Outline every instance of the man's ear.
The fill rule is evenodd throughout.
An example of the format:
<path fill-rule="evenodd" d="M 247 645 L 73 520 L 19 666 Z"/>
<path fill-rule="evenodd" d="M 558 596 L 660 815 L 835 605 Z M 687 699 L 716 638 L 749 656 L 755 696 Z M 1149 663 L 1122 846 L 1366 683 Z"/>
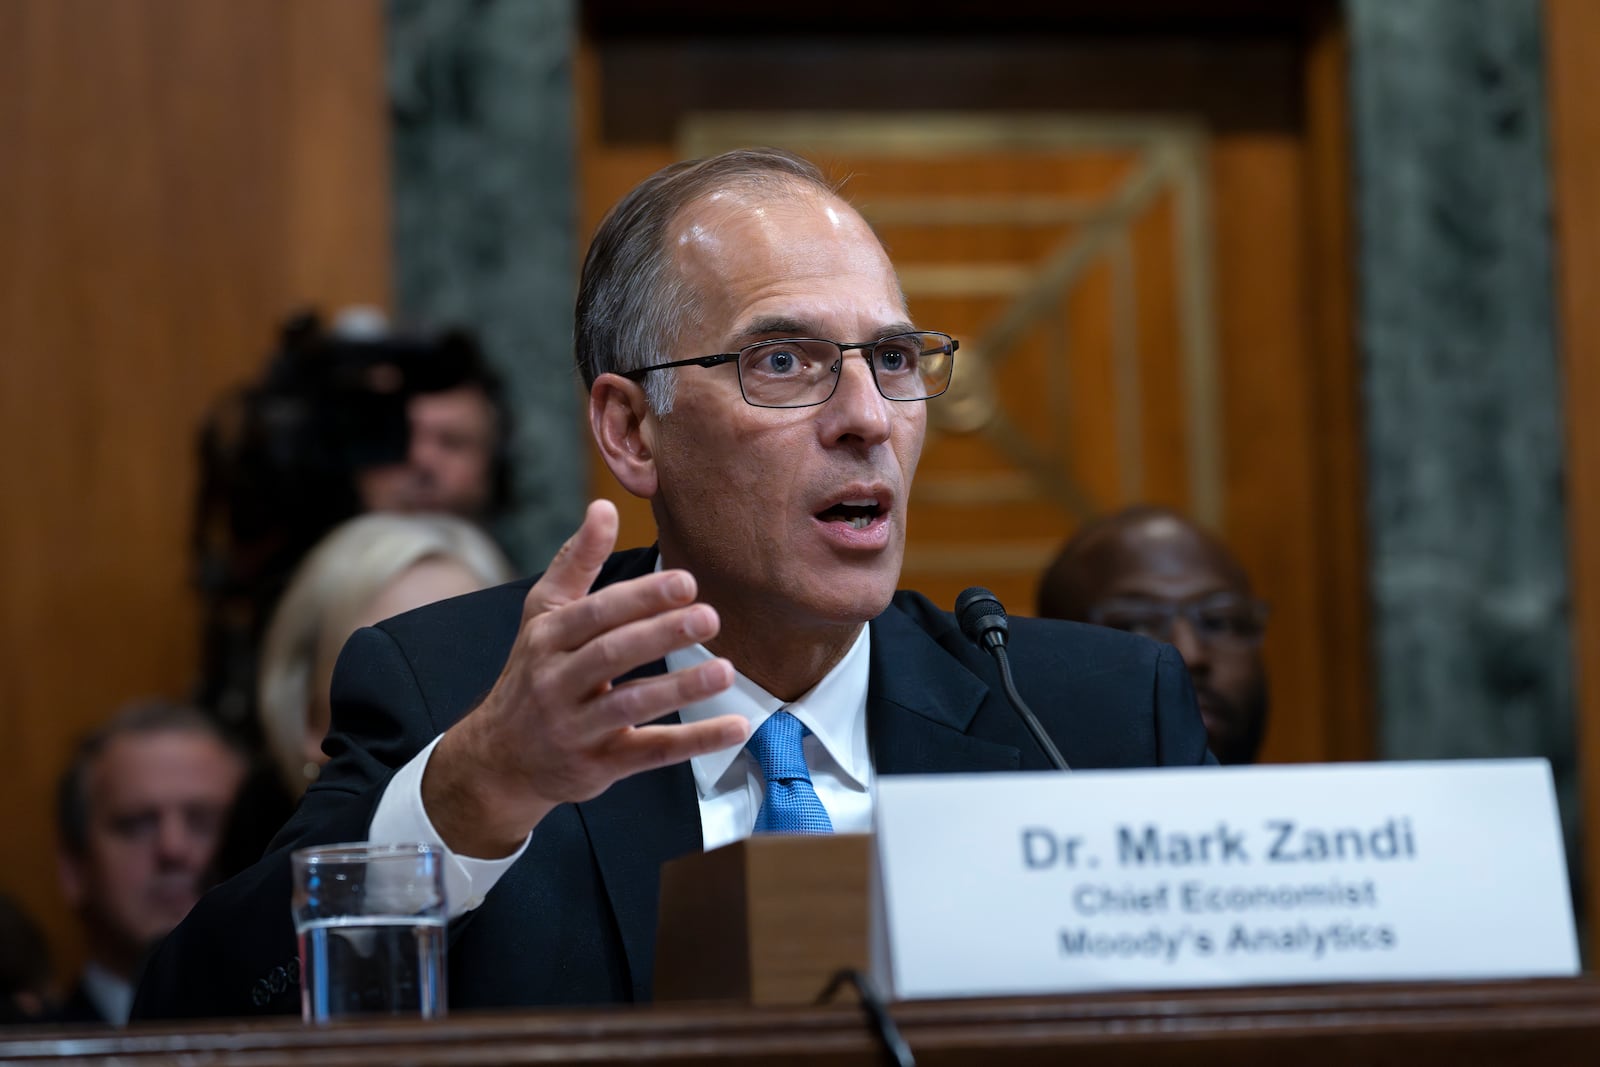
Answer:
<path fill-rule="evenodd" d="M 652 499 L 657 492 L 658 484 L 653 447 L 654 416 L 651 412 L 642 386 L 617 374 L 606 373 L 597 378 L 590 391 L 589 412 L 592 433 L 605 463 L 619 482 L 630 494 L 645 499 Z"/>

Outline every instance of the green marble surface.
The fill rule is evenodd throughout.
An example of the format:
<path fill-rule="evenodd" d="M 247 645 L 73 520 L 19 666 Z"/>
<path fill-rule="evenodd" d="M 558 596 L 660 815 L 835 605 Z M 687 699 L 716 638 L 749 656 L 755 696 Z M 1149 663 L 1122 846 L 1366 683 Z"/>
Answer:
<path fill-rule="evenodd" d="M 1562 394 L 1554 325 L 1551 217 L 1540 5 L 1526 0 L 1349 0 L 1359 245 L 1360 338 L 1363 353 L 1372 595 L 1381 751 L 1386 758 L 1546 756 L 1555 770 L 1571 843 L 1577 820 L 1573 696 L 1563 489 Z"/>
<path fill-rule="evenodd" d="M 513 444 L 516 507 L 495 530 L 520 568 L 541 569 L 581 518 L 587 483 L 580 396 L 572 366 L 571 322 L 576 273 L 572 56 L 576 21 L 570 0 L 392 0 L 387 4 L 397 306 L 402 320 L 432 325 L 459 324 L 478 330 L 490 358 L 505 376 L 516 421 Z"/>

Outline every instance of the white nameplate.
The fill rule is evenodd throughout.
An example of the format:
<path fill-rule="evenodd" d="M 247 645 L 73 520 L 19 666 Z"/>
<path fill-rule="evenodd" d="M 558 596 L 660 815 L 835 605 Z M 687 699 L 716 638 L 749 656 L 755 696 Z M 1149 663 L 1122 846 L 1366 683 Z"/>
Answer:
<path fill-rule="evenodd" d="M 879 777 L 877 783 L 872 965 L 880 985 L 895 998 L 990 996 L 1102 989 L 1573 975 L 1579 967 L 1565 862 L 1548 764 L 1543 759 L 1134 771 Z"/>

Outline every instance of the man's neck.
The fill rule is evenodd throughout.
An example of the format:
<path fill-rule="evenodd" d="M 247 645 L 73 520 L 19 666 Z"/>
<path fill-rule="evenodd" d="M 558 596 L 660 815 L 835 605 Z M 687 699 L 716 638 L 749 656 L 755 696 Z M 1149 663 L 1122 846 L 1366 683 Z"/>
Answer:
<path fill-rule="evenodd" d="M 813 688 L 848 652 L 860 634 L 862 624 L 822 628 L 799 633 L 787 632 L 759 621 L 743 624 L 724 615 L 720 634 L 706 645 L 712 653 L 727 658 L 739 672 L 769 693 L 787 702 L 797 699 Z"/>
<path fill-rule="evenodd" d="M 768 602 L 739 595 L 739 590 L 720 586 L 704 573 L 698 574 L 700 599 L 716 608 L 721 622 L 719 634 L 704 646 L 715 655 L 727 658 L 740 673 L 780 700 L 795 700 L 812 689 L 847 654 L 861 633 L 863 622 L 797 621 Z M 681 565 L 668 545 L 658 539 L 658 569 Z"/>
<path fill-rule="evenodd" d="M 130 943 L 125 939 L 109 932 L 92 923 L 87 931 L 88 939 L 86 955 L 89 962 L 95 965 L 101 972 L 126 982 L 131 982 L 136 974 L 143 959 L 144 949 Z"/>

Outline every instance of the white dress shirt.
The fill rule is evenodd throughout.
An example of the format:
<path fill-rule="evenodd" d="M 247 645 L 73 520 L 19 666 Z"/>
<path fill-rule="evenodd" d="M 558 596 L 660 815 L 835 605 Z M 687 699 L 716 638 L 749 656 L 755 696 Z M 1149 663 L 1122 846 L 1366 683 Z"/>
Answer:
<path fill-rule="evenodd" d="M 848 652 L 814 688 L 788 705 L 736 672 L 734 686 L 708 699 L 685 707 L 679 714 L 684 722 L 695 722 L 730 713 L 748 719 L 751 737 L 774 711 L 786 709 L 811 731 L 802 744 L 815 791 L 829 815 L 835 832 L 867 832 L 871 827 L 873 771 L 867 745 L 866 708 L 870 641 L 869 628 L 865 626 Z M 699 800 L 704 847 L 709 850 L 750 836 L 764 796 L 765 782 L 759 763 L 746 747 L 735 747 L 690 759 Z M 678 670 L 713 658 L 702 645 L 667 654 L 667 669 Z"/>
<path fill-rule="evenodd" d="M 751 735 L 775 711 L 785 707 L 811 731 L 802 744 L 816 793 L 828 812 L 835 832 L 866 832 L 872 823 L 873 771 L 867 743 L 866 708 L 869 668 L 870 628 L 864 625 L 854 645 L 817 685 L 795 701 L 785 704 L 736 671 L 732 688 L 679 710 L 683 722 L 695 722 L 730 713 L 748 719 Z M 446 894 L 452 919 L 477 907 L 496 882 L 526 850 L 527 840 L 508 858 L 488 860 L 463 856 L 448 850 L 424 809 L 421 794 L 422 776 L 437 741 L 437 737 L 392 777 L 369 826 L 368 840 L 374 843 L 426 842 L 446 847 Z M 696 786 L 704 847 L 709 850 L 750 836 L 764 794 L 764 780 L 758 761 L 739 745 L 690 760 Z M 669 672 L 713 658 L 703 646 L 697 645 L 666 655 Z"/>
<path fill-rule="evenodd" d="M 102 1017 L 114 1026 L 122 1027 L 128 1024 L 136 991 L 131 983 L 92 961 L 85 964 L 80 980 L 84 994 L 100 1013 Z"/>

